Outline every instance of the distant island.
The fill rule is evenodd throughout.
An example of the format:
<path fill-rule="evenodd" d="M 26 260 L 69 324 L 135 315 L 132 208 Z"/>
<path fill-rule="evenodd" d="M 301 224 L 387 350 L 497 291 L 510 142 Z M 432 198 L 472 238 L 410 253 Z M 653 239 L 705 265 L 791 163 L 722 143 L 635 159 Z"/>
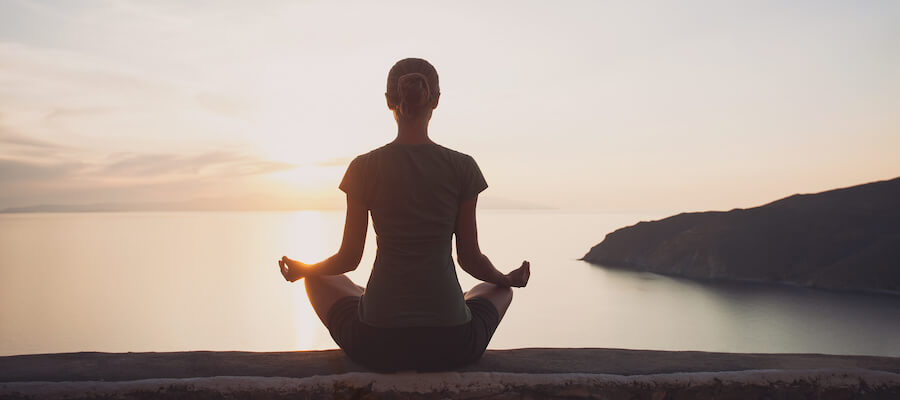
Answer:
<path fill-rule="evenodd" d="M 643 222 L 609 233 L 602 242 L 592 248 L 581 260 L 604 266 L 701 279 L 769 282 L 830 289 L 875 291 L 900 293 L 900 178 L 812 194 L 794 195 L 759 207 L 721 212 L 683 213 L 657 221 Z"/>

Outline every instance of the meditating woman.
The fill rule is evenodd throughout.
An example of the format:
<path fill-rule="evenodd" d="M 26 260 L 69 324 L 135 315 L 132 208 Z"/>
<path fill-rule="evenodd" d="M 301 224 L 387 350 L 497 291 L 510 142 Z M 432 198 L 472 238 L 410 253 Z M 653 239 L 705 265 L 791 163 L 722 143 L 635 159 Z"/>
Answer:
<path fill-rule="evenodd" d="M 338 253 L 319 263 L 307 264 L 284 257 L 278 263 L 284 278 L 291 282 L 304 278 L 309 301 L 335 341 L 350 358 L 372 369 L 382 371 L 414 370 L 427 371 L 452 369 L 475 361 L 482 355 L 512 299 L 512 287 L 526 287 L 531 268 L 527 260 L 509 274 L 500 273 L 479 249 L 476 220 L 477 195 L 488 186 L 474 158 L 435 143 L 428 137 L 428 125 L 440 96 L 438 74 L 431 64 L 422 59 L 408 58 L 397 62 L 388 73 L 386 97 L 388 109 L 392 110 L 398 127 L 397 136 L 392 142 L 355 158 L 350 164 L 339 187 L 346 193 L 347 209 L 342 243 Z M 369 212 L 377 235 L 377 256 L 366 288 L 360 287 L 343 274 L 356 269 L 363 255 Z M 451 251 L 451 240 L 455 233 L 458 263 L 465 272 L 484 282 L 463 293 L 459 284 Z"/>

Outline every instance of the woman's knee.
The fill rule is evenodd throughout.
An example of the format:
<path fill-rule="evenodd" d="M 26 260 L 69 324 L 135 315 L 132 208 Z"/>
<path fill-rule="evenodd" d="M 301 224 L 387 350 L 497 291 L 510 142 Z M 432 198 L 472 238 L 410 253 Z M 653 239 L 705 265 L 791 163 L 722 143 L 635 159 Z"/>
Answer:
<path fill-rule="evenodd" d="M 303 278 L 306 289 L 307 288 L 308 290 L 311 286 L 314 287 L 322 286 L 326 281 L 324 277 L 318 276 L 308 276 Z"/>
<path fill-rule="evenodd" d="M 359 296 L 363 293 L 363 289 L 355 284 L 347 277 L 343 275 L 335 275 L 333 276 L 311 276 L 304 278 L 307 296 L 313 308 L 324 324 L 327 323 L 327 314 L 333 305 L 339 300 L 346 297 Z"/>
<path fill-rule="evenodd" d="M 499 298 L 503 300 L 507 307 L 510 305 L 513 298 L 513 290 L 511 287 L 507 287 L 497 286 L 496 292 Z"/>
<path fill-rule="evenodd" d="M 492 283 L 483 282 L 476 285 L 465 294 L 466 298 L 479 297 L 490 297 L 500 299 L 507 299 L 511 301 L 513 295 L 511 287 L 500 286 Z"/>
<path fill-rule="evenodd" d="M 321 291 L 325 287 L 327 287 L 327 281 L 321 277 L 315 276 L 309 276 L 304 278 L 304 285 L 307 292 L 311 294 Z"/>
<path fill-rule="evenodd" d="M 466 300 L 474 298 L 481 298 L 489 301 L 497 311 L 501 320 L 510 305 L 513 297 L 513 291 L 511 288 L 484 282 L 477 285 L 467 292 L 465 295 Z"/>
<path fill-rule="evenodd" d="M 306 290 L 309 294 L 326 293 L 331 297 L 335 297 L 357 296 L 361 294 L 364 289 L 354 283 L 346 275 L 334 275 L 332 276 L 311 276 L 304 278 Z"/>

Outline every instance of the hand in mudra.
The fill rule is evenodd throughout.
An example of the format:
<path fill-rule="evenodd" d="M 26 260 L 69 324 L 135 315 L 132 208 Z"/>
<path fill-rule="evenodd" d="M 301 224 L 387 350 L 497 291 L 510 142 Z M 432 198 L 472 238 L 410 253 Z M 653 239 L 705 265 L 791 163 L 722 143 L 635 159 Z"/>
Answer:
<path fill-rule="evenodd" d="M 523 261 L 522 265 L 518 268 L 512 271 L 506 275 L 508 279 L 509 285 L 512 287 L 524 287 L 526 286 L 530 276 L 530 263 L 527 261 Z"/>
<path fill-rule="evenodd" d="M 308 265 L 301 262 L 290 259 L 285 256 L 281 259 L 277 261 L 280 268 L 282 276 L 289 282 L 294 282 L 304 277 L 303 269 Z"/>

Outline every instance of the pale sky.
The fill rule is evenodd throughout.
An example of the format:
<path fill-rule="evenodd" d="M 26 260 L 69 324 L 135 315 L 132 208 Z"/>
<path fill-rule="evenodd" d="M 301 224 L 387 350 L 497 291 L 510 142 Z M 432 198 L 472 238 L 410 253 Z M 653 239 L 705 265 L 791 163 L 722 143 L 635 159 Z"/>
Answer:
<path fill-rule="evenodd" d="M 807 193 L 900 176 L 900 1 L 851 1 L 469 2 L 129 1 L 0 1 L 0 208 L 34 205 L 174 201 L 230 201 L 261 208 L 343 207 L 343 194 L 336 188 L 350 158 L 393 140 L 396 126 L 384 103 L 385 78 L 392 63 L 404 57 L 422 57 L 432 62 L 440 73 L 442 96 L 430 129 L 432 140 L 476 157 L 490 185 L 484 201 L 499 206 L 529 204 L 565 209 L 611 211 L 689 211 L 751 207 L 795 193 Z"/>

